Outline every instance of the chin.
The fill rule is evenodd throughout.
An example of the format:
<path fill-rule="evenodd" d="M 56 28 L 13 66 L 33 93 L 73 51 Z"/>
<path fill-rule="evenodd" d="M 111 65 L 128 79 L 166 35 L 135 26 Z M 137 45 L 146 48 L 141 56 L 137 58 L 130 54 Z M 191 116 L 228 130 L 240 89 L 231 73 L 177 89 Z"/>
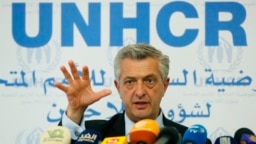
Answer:
<path fill-rule="evenodd" d="M 150 117 L 150 113 L 149 113 L 146 111 L 136 111 L 135 116 L 141 119 L 149 118 Z"/>

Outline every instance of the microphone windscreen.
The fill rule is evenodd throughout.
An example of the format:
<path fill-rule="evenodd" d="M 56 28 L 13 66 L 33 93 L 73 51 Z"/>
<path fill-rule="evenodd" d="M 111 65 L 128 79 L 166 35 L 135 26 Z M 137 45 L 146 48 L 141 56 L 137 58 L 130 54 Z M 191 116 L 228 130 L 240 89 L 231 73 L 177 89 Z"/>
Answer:
<path fill-rule="evenodd" d="M 218 137 L 215 141 L 214 144 L 237 144 L 234 138 L 230 136 L 222 136 Z"/>
<path fill-rule="evenodd" d="M 149 119 L 144 119 L 139 121 L 134 124 L 129 133 L 130 144 L 144 143 L 149 144 L 153 144 L 155 142 L 156 138 L 159 133 L 160 129 L 158 124 L 155 120 Z"/>
<path fill-rule="evenodd" d="M 175 144 L 179 141 L 180 135 L 179 137 L 179 133 L 176 128 L 172 127 L 165 127 L 161 129 L 158 136 L 157 136 L 155 144 Z"/>
<path fill-rule="evenodd" d="M 194 144 L 202 144 L 206 143 L 207 139 L 207 131 L 205 127 L 199 124 L 194 124 L 196 125 L 193 125 L 185 131 L 185 132 L 182 139 L 182 144 L 189 144 L 187 143 Z"/>
<path fill-rule="evenodd" d="M 243 144 L 256 144 L 256 136 L 255 135 L 247 134 L 243 134 L 241 137 L 240 143 Z"/>
<path fill-rule="evenodd" d="M 81 132 L 77 139 L 75 143 L 76 144 L 98 144 L 100 143 L 102 138 L 101 134 L 97 131 L 89 129 L 84 130 L 82 133 Z"/>
<path fill-rule="evenodd" d="M 128 144 L 128 142 L 126 138 L 126 136 L 118 136 L 116 137 L 106 137 L 101 144 Z"/>
<path fill-rule="evenodd" d="M 66 128 L 61 126 L 54 126 L 48 129 L 44 132 L 42 134 L 40 138 L 40 144 L 70 144 L 71 142 L 71 135 L 70 131 Z"/>
<path fill-rule="evenodd" d="M 239 128 L 234 134 L 234 138 L 237 143 L 239 144 L 241 139 L 242 135 L 245 134 L 255 135 L 253 131 L 248 128 L 244 127 L 243 128 Z"/>

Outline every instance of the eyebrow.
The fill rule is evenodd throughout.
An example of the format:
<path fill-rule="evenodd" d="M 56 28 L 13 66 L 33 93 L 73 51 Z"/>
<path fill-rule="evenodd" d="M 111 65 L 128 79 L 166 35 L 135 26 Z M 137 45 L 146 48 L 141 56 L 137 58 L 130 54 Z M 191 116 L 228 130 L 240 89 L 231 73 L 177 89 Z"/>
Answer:
<path fill-rule="evenodd" d="M 145 76 L 144 75 L 143 79 L 151 77 L 156 77 L 156 75 L 152 74 L 150 74 Z M 127 76 L 123 79 L 136 79 L 136 77 L 131 76 Z"/>

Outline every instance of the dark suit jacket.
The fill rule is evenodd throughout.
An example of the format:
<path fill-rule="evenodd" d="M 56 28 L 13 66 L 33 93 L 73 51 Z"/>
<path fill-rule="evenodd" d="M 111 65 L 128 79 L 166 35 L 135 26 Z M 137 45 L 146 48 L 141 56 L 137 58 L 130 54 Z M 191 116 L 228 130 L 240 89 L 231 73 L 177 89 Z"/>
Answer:
<path fill-rule="evenodd" d="M 125 126 L 124 113 L 119 113 L 115 115 L 109 120 L 91 120 L 85 121 L 85 125 L 86 129 L 92 129 L 100 132 L 102 136 L 102 140 L 103 139 L 107 137 L 122 136 L 126 135 L 125 134 Z M 188 127 L 182 125 L 174 122 L 168 119 L 163 115 L 163 122 L 164 126 L 170 127 L 174 127 L 178 130 L 182 137 Z M 208 139 L 206 144 L 211 144 L 211 141 Z M 74 142 L 76 141 L 72 140 L 72 144 L 74 144 Z M 60 124 L 61 126 L 61 123 Z"/>

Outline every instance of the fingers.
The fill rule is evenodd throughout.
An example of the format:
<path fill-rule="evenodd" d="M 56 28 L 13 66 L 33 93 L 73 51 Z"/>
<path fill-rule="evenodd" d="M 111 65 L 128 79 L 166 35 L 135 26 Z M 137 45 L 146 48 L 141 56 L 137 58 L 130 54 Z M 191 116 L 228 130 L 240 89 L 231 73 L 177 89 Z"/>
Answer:
<path fill-rule="evenodd" d="M 59 82 L 56 82 L 54 83 L 55 87 L 56 87 L 66 93 L 68 88 L 66 88 L 68 87 L 64 85 Z"/>
<path fill-rule="evenodd" d="M 68 63 L 71 72 L 69 72 L 65 66 L 61 66 L 60 69 L 68 83 L 70 84 L 77 80 L 81 80 L 81 79 L 89 82 L 90 80 L 89 74 L 89 70 L 87 66 L 83 66 L 82 71 L 82 76 L 80 77 L 79 73 L 75 64 L 74 61 L 70 60 L 69 59 Z M 59 83 L 56 83 L 56 87 L 60 89 L 65 92 L 67 91 L 68 87 Z"/>
<path fill-rule="evenodd" d="M 74 79 L 75 80 L 79 80 L 80 78 L 76 67 L 74 62 L 73 62 L 71 59 L 68 63 L 70 67 L 72 75 Z"/>
<path fill-rule="evenodd" d="M 71 60 L 68 62 L 71 72 L 71 74 L 69 73 L 65 66 L 61 66 L 60 69 L 62 72 L 66 80 L 70 83 L 74 80 L 78 80 L 80 79 L 79 74 L 74 62 Z"/>
<path fill-rule="evenodd" d="M 82 79 L 88 81 L 90 81 L 89 70 L 87 66 L 84 66 L 82 69 Z"/>
<path fill-rule="evenodd" d="M 65 78 L 68 82 L 69 83 L 71 83 L 73 80 L 72 76 L 70 74 L 67 70 L 65 66 L 61 66 L 60 69 L 62 72 Z"/>
<path fill-rule="evenodd" d="M 99 91 L 98 94 L 100 98 L 102 98 L 111 94 L 113 92 L 109 89 L 106 89 Z"/>

